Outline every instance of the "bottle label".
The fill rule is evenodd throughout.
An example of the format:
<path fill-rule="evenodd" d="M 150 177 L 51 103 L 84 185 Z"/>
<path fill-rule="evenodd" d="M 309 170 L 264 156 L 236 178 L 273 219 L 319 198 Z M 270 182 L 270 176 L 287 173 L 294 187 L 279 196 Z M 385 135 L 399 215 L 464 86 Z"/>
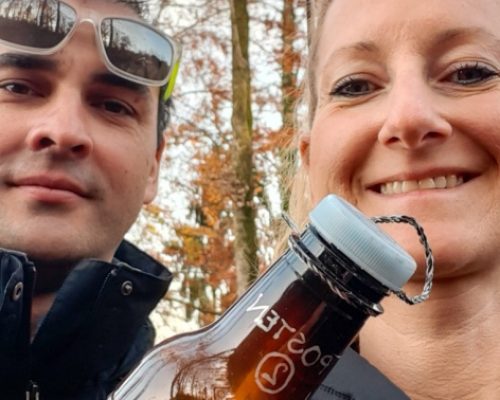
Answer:
<path fill-rule="evenodd" d="M 252 304 L 247 308 L 246 313 L 258 313 L 253 321 L 256 327 L 272 338 L 272 351 L 267 352 L 260 360 L 256 367 L 254 375 L 256 385 L 263 392 L 269 394 L 276 394 L 285 390 L 300 369 L 301 375 L 316 376 L 318 381 L 337 358 L 337 357 L 324 351 L 320 345 L 312 343 L 303 331 L 299 331 L 285 318 L 271 306 L 260 302 L 264 294 L 260 293 Z"/>

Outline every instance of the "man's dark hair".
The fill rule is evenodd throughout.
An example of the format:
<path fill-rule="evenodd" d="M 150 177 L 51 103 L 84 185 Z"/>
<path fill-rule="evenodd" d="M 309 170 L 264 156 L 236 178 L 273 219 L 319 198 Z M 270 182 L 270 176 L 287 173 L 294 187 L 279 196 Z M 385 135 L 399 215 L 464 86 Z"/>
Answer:
<path fill-rule="evenodd" d="M 145 14 L 147 13 L 148 9 L 148 4 L 149 0 L 114 0 L 118 3 L 122 3 L 127 5 L 135 11 L 140 17 L 145 18 Z"/>
<path fill-rule="evenodd" d="M 157 132 L 157 141 L 158 147 L 162 142 L 164 138 L 163 134 L 169 123 L 171 114 L 171 111 L 173 107 L 173 103 L 171 97 L 165 101 L 163 99 L 163 94 L 167 87 L 164 87 L 160 92 L 160 97 L 158 105 L 158 109 Z"/>
<path fill-rule="evenodd" d="M 164 102 L 163 95 L 166 88 L 167 87 L 163 87 L 160 93 L 158 108 L 157 135 L 157 144 L 160 145 L 163 140 L 163 133 L 168 125 L 170 118 L 172 103 L 171 98 Z M 146 19 L 146 16 L 149 10 L 148 4 L 151 0 L 114 0 L 119 3 L 125 4 L 134 10 L 141 18 Z"/>

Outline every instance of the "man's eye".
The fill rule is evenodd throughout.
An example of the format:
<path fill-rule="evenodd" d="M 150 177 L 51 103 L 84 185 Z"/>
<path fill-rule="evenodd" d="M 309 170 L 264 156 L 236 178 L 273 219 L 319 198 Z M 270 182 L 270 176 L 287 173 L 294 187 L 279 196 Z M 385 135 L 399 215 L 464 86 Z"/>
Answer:
<path fill-rule="evenodd" d="M 17 82 L 8 82 L 6 83 L 0 84 L 0 89 L 14 94 L 21 95 L 37 95 L 37 94 L 29 85 Z"/>
<path fill-rule="evenodd" d="M 330 93 L 331 96 L 348 97 L 353 97 L 362 96 L 373 92 L 377 88 L 374 84 L 366 80 L 362 79 L 358 79 L 350 77 L 338 83 L 335 87 Z"/>
<path fill-rule="evenodd" d="M 480 83 L 489 79 L 494 76 L 498 76 L 498 72 L 484 65 L 478 64 L 480 63 L 476 63 L 472 65 L 462 65 L 457 68 L 450 76 L 450 80 L 456 83 L 463 85 L 471 85 L 475 84 Z"/>
<path fill-rule="evenodd" d="M 131 108 L 121 102 L 109 100 L 107 101 L 103 101 L 100 105 L 100 107 L 106 111 L 111 113 L 116 114 L 127 116 L 133 115 L 133 111 Z"/>

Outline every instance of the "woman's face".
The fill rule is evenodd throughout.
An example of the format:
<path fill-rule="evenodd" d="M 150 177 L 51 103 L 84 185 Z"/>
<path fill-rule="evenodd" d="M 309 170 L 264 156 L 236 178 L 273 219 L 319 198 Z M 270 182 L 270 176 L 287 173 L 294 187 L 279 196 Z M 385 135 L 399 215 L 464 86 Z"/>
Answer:
<path fill-rule="evenodd" d="M 472 271 L 481 265 L 500 264 L 500 115 L 500 2 L 496 0 L 335 0 L 327 11 L 314 65 L 318 102 L 311 132 L 302 138 L 300 146 L 303 160 L 309 176 L 311 193 L 314 204 L 329 193 L 336 193 L 346 198 L 369 216 L 403 214 L 414 216 L 424 227 L 437 260 L 437 274 L 444 277 Z M 421 262 L 422 249 L 411 228 L 391 227 L 389 232 Z"/>

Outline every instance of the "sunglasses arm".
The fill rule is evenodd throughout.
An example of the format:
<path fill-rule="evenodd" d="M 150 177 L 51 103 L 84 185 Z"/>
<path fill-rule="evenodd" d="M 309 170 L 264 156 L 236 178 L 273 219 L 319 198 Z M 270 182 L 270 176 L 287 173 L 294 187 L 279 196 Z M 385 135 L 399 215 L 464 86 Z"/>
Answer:
<path fill-rule="evenodd" d="M 180 58 L 179 58 L 172 68 L 171 74 L 164 93 L 163 98 L 163 102 L 167 101 L 170 97 L 173 91 L 178 73 L 180 65 Z"/>

